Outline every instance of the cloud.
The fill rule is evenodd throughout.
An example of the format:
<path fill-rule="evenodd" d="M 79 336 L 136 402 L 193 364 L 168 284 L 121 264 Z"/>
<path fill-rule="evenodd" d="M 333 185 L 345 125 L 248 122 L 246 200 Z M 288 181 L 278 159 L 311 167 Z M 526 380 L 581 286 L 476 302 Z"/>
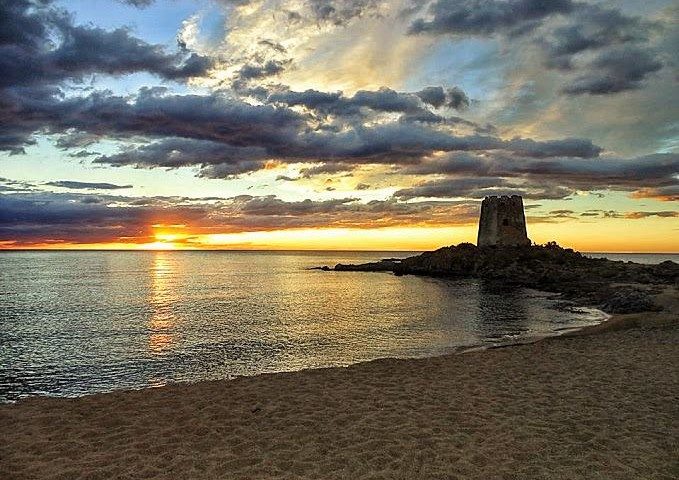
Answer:
<path fill-rule="evenodd" d="M 470 101 L 466 94 L 463 90 L 458 87 L 454 87 L 447 90 L 447 96 L 448 100 L 447 105 L 452 108 L 458 110 L 463 110 L 469 107 Z"/>
<path fill-rule="evenodd" d="M 0 177 L 0 192 L 29 192 L 35 190 L 35 186 L 31 182 L 19 181 L 13 180 L 8 178 Z"/>
<path fill-rule="evenodd" d="M 49 2 L 18 0 L 14 2 L 4 2 L 0 7 L 0 30 L 5 31 L 0 48 L 0 70 L 4 72 L 0 79 L 0 88 L 53 84 L 67 80 L 80 80 L 86 75 L 97 73 L 119 75 L 142 71 L 152 73 L 169 80 L 181 80 L 206 74 L 211 67 L 211 60 L 192 52 L 180 51 L 173 53 L 167 52 L 162 46 L 151 44 L 133 36 L 130 30 L 125 28 L 107 30 L 89 25 L 75 25 L 70 15 L 49 6 Z"/>
<path fill-rule="evenodd" d="M 649 198 L 664 201 L 679 201 L 679 181 L 675 181 L 673 184 L 664 186 L 647 188 L 641 188 L 632 193 L 632 197 L 638 199 Z"/>
<path fill-rule="evenodd" d="M 537 0 L 437 0 L 429 6 L 427 17 L 415 19 L 410 27 L 410 33 L 415 34 L 492 37 L 501 36 L 504 42 L 531 56 L 531 44 L 540 47 L 544 56 L 544 64 L 547 68 L 560 70 L 565 80 L 561 92 L 570 95 L 588 94 L 603 95 L 641 88 L 649 76 L 663 67 L 659 52 L 647 46 L 654 32 L 660 28 L 660 24 L 624 14 L 618 9 L 603 5 L 563 0 L 546 2 Z"/>
<path fill-rule="evenodd" d="M 661 69 L 663 65 L 657 58 L 657 54 L 651 50 L 634 46 L 625 46 L 606 50 L 600 53 L 589 65 L 590 71 L 577 77 L 569 84 L 562 88 L 564 92 L 570 94 L 579 94 L 586 93 L 598 95 L 615 93 L 639 88 L 648 75 Z"/>
<path fill-rule="evenodd" d="M 302 117 L 293 111 L 266 106 L 251 105 L 219 94 L 199 95 L 165 95 L 163 89 L 151 89 L 143 88 L 133 101 L 104 92 L 96 92 L 84 97 L 61 98 L 57 91 L 50 90 L 12 91 L 0 99 L 0 105 L 6 108 L 0 115 L 3 127 L 0 131 L 0 149 L 18 150 L 31 141 L 29 136 L 36 130 L 46 130 L 52 133 L 61 133 L 74 130 L 100 135 L 115 136 L 136 135 L 180 137 L 217 141 L 221 143 L 254 147 L 265 145 L 284 145 L 302 124 Z"/>
<path fill-rule="evenodd" d="M 308 199 L 299 201 L 285 201 L 273 196 L 258 196 L 242 195 L 230 198 L 189 199 L 184 197 L 127 197 L 73 193 L 29 192 L 23 193 L 0 194 L 0 242 L 15 242 L 14 246 L 49 243 L 64 243 L 126 242 L 141 243 L 155 241 L 153 225 L 185 225 L 187 233 L 193 236 L 212 233 L 231 233 L 299 228 L 331 227 L 369 228 L 418 224 L 427 225 L 450 225 L 474 223 L 478 214 L 478 202 L 433 202 L 405 203 L 392 200 L 362 203 L 353 198 L 316 201 Z"/>
<path fill-rule="evenodd" d="M 140 8 L 144 8 L 154 3 L 155 0 L 117 0 L 121 3 L 126 4 Z"/>
<path fill-rule="evenodd" d="M 332 174 L 348 172 L 352 171 L 357 166 L 350 164 L 326 163 L 317 165 L 300 169 L 300 173 L 303 178 L 309 178 L 317 175 Z"/>
<path fill-rule="evenodd" d="M 439 87 L 427 87 L 416 93 L 416 94 L 423 102 L 436 108 L 439 108 L 445 105 L 456 110 L 463 110 L 470 106 L 470 100 L 464 91 L 458 87 L 453 87 L 446 90 L 442 87 L 438 86 Z"/>
<path fill-rule="evenodd" d="M 520 195 L 528 199 L 563 199 L 575 193 L 574 189 L 555 185 L 530 183 L 519 180 L 515 180 L 498 177 L 467 177 L 465 178 L 452 178 L 427 181 L 413 187 L 401 189 L 394 193 L 395 198 L 405 200 L 419 198 L 462 198 L 481 199 L 487 196 L 510 195 Z"/>
<path fill-rule="evenodd" d="M 639 219 L 651 217 L 670 218 L 674 218 L 679 217 L 679 211 L 637 211 L 625 214 L 625 218 L 632 219 Z"/>
<path fill-rule="evenodd" d="M 232 83 L 233 89 L 244 89 L 250 80 L 259 80 L 277 75 L 284 71 L 286 66 L 290 64 L 290 60 L 281 60 L 271 59 L 261 63 L 249 63 L 245 64 L 238 70 Z"/>
<path fill-rule="evenodd" d="M 414 9 L 396 19 L 392 3 L 356 0 L 300 2 L 265 0 L 228 2 L 224 42 L 190 52 L 181 41 L 178 50 L 148 43 L 125 28 L 111 30 L 76 24 L 74 18 L 46 2 L 19 0 L 0 6 L 0 66 L 7 74 L 0 78 L 0 149 L 17 155 L 41 136 L 51 137 L 57 147 L 77 157 L 97 156 L 92 162 L 99 166 L 172 169 L 191 168 L 203 178 L 232 178 L 277 165 L 293 164 L 299 176 L 278 175 L 284 181 L 363 170 L 394 173 L 395 198 L 371 207 L 352 198 L 346 201 L 293 203 L 270 197 L 254 197 L 249 200 L 218 200 L 220 207 L 201 205 L 209 218 L 231 215 L 233 220 L 216 223 L 201 219 L 204 228 L 275 228 L 328 222 L 333 225 L 367 225 L 370 220 L 384 224 L 409 216 L 411 222 L 426 222 L 424 215 L 444 206 L 410 201 L 415 198 L 464 198 L 468 205 L 489 194 L 517 193 L 533 199 L 567 199 L 576 192 L 607 189 L 630 192 L 633 197 L 677 201 L 677 158 L 675 154 L 635 155 L 630 158 L 615 153 L 616 143 L 607 151 L 588 138 L 576 138 L 577 130 L 591 135 L 577 120 L 554 130 L 556 139 L 545 134 L 542 122 L 561 117 L 566 108 L 597 120 L 597 129 L 607 125 L 609 118 L 596 118 L 603 98 L 628 90 L 630 103 L 646 84 L 670 73 L 661 67 L 673 61 L 658 43 L 659 25 L 608 6 L 566 1 L 493 0 L 433 1 L 430 8 Z M 468 84 L 474 100 L 460 87 L 444 85 L 423 88 L 414 81 L 332 91 L 301 61 L 337 61 L 337 69 L 391 61 L 428 75 L 423 59 L 452 36 L 451 48 L 481 48 L 475 43 L 456 43 L 468 36 L 497 46 L 498 56 L 521 72 L 497 75 L 511 87 L 487 95 L 487 84 L 471 85 L 462 68 L 458 77 Z M 74 84 L 94 74 L 123 75 L 148 71 L 159 81 L 184 81 L 192 77 L 214 76 L 189 93 L 177 94 L 172 83 L 121 95 Z M 529 76 L 540 114 L 526 119 L 526 128 L 485 125 L 495 101 L 521 113 L 510 90 Z M 401 37 L 410 14 L 418 16 L 404 42 L 414 48 L 399 50 L 397 61 L 372 58 L 386 38 Z M 125 203 L 124 208 L 181 208 L 181 201 L 171 200 L 169 205 L 138 198 Z M 89 207 L 113 208 L 107 195 L 70 198 Z M 314 78 L 313 89 L 271 83 L 288 81 L 295 74 Z M 357 191 L 386 183 L 377 174 L 356 185 Z M 644 132 L 632 107 L 623 120 Z M 19 193 L 19 186 L 4 184 L 3 191 Z M 92 147 L 100 142 L 118 143 L 118 152 L 106 144 Z M 79 188 L 59 181 L 50 186 Z M 566 93 L 555 103 L 552 92 Z M 401 91 L 404 85 L 415 85 L 412 91 Z M 258 214 L 266 208 L 277 214 Z M 366 42 L 366 31 L 375 32 Z"/>
<path fill-rule="evenodd" d="M 415 94 L 425 103 L 431 105 L 437 108 L 441 107 L 446 101 L 446 94 L 443 88 L 439 86 L 437 87 L 427 87 L 420 91 Z"/>
<path fill-rule="evenodd" d="M 602 210 L 599 209 L 595 210 L 588 210 L 580 214 L 581 217 L 615 218 L 622 218 L 632 220 L 644 219 L 649 217 L 668 218 L 674 218 L 679 217 L 679 211 L 671 211 L 667 210 L 661 211 L 638 211 L 622 212 L 615 210 Z"/>
<path fill-rule="evenodd" d="M 376 0 L 310 0 L 309 5 L 317 20 L 324 21 L 337 25 L 343 25 L 355 18 L 368 14 L 374 14 L 377 10 L 379 2 Z"/>
<path fill-rule="evenodd" d="M 263 169 L 267 155 L 266 149 L 259 147 L 238 147 L 214 141 L 185 138 L 166 138 L 158 141 L 128 148 L 117 154 L 99 156 L 94 163 L 122 166 L 130 165 L 139 168 L 176 168 L 190 166 L 201 166 L 203 176 L 223 178 Z"/>
<path fill-rule="evenodd" d="M 346 97 L 340 92 L 322 92 L 314 90 L 308 90 L 301 92 L 286 90 L 271 93 L 267 98 L 268 102 L 293 106 L 304 106 L 321 114 L 350 115 L 360 115 L 362 107 L 377 112 L 404 113 L 415 113 L 424 111 L 423 104 L 417 95 L 397 92 L 389 88 L 383 87 L 376 91 L 360 90 L 350 97 Z"/>
<path fill-rule="evenodd" d="M 509 32 L 513 30 L 521 30 L 552 15 L 567 13 L 573 10 L 575 4 L 569 0 L 554 0 L 546 2 L 542 0 L 437 0 L 431 4 L 428 10 L 428 19 L 418 18 L 411 24 L 410 32 L 415 34 L 422 33 L 445 34 L 488 35 L 500 32 Z"/>
<path fill-rule="evenodd" d="M 638 17 L 629 16 L 616 9 L 599 5 L 579 3 L 570 15 L 547 30 L 537 41 L 542 46 L 547 56 L 548 66 L 565 70 L 572 69 L 577 55 L 589 51 L 601 49 L 607 47 L 639 42 L 647 42 L 656 25 Z"/>
<path fill-rule="evenodd" d="M 384 89 L 358 92 L 351 97 L 336 95 L 322 96 L 312 91 L 310 97 L 317 109 L 312 112 L 300 112 L 280 103 L 256 105 L 220 92 L 200 95 L 172 95 L 164 88 L 143 88 L 133 97 L 116 96 L 106 92 L 94 92 L 86 96 L 63 97 L 58 89 L 7 90 L 0 101 L 5 108 L 0 116 L 3 121 L 4 137 L 0 137 L 0 148 L 16 152 L 31 142 L 32 132 L 41 131 L 56 134 L 67 133 L 71 141 L 78 131 L 85 138 L 104 135 L 121 139 L 138 136 L 160 139 L 147 145 L 129 147 L 119 154 L 98 157 L 96 163 L 174 168 L 194 165 L 209 168 L 201 174 L 208 177 L 229 176 L 259 169 L 264 165 L 260 160 L 269 158 L 284 162 L 313 162 L 364 164 L 414 163 L 435 151 L 472 151 L 501 149 L 536 158 L 564 155 L 583 157 L 597 156 L 602 149 L 586 139 L 569 139 L 542 141 L 519 138 L 505 140 L 489 135 L 462 135 L 454 133 L 458 123 L 437 125 L 402 121 L 387 114 L 425 111 L 419 96 Z M 326 122 L 317 112 L 328 108 L 327 98 L 332 102 L 333 118 Z M 361 109 L 377 110 L 387 117 L 376 117 Z"/>
<path fill-rule="evenodd" d="M 109 183 L 102 183 L 86 182 L 62 180 L 60 181 L 56 181 L 46 182 L 45 185 L 54 186 L 62 188 L 72 189 L 79 190 L 77 189 L 92 190 L 110 190 L 127 189 L 132 188 L 132 185 L 120 185 Z"/>
<path fill-rule="evenodd" d="M 546 198 L 565 197 L 580 189 L 585 191 L 607 189 L 633 192 L 632 196 L 638 198 L 658 197 L 675 198 L 679 195 L 679 154 L 656 154 L 627 159 L 621 158 L 599 158 L 591 159 L 564 157 L 542 158 L 529 158 L 500 152 L 495 154 L 485 154 L 458 153 L 431 159 L 423 163 L 396 169 L 397 173 L 416 175 L 444 174 L 450 176 L 467 176 L 473 179 L 484 179 L 484 183 L 491 183 L 493 178 L 496 185 L 477 185 L 473 188 L 459 188 L 467 186 L 456 181 L 440 180 L 425 183 L 412 189 L 401 190 L 397 195 L 403 197 L 437 196 L 448 197 L 464 196 L 464 194 L 479 195 L 476 191 L 481 188 L 500 187 L 536 199 L 542 192 Z M 543 189 L 532 190 L 526 187 L 544 185 Z M 556 188 L 547 188 L 548 184 Z"/>

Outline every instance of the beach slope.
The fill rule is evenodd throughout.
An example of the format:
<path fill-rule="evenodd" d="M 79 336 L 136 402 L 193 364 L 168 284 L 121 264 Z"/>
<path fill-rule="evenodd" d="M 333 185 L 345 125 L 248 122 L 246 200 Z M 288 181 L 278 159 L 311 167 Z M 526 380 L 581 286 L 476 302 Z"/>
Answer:
<path fill-rule="evenodd" d="M 540 478 L 671 479 L 679 477 L 679 329 L 676 314 L 642 329 L 638 319 L 614 321 L 612 331 L 542 340 L 532 344 L 417 360 L 380 360 L 344 368 L 323 369 L 99 395 L 75 399 L 36 398 L 0 407 L 0 477 L 10 479 L 147 478 L 281 478 L 370 479 Z"/>

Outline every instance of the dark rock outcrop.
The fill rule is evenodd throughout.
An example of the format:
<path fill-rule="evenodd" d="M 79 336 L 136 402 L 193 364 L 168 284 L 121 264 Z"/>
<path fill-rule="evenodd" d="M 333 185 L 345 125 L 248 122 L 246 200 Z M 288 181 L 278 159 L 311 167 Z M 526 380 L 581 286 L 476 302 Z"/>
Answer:
<path fill-rule="evenodd" d="M 413 274 L 419 275 L 460 278 L 471 277 L 503 285 L 512 285 L 562 293 L 567 298 L 582 304 L 595 305 L 610 313 L 631 313 L 655 309 L 648 292 L 656 285 L 679 285 L 679 264 L 669 261 L 656 265 L 648 265 L 587 257 L 571 249 L 564 249 L 553 242 L 540 246 L 526 246 L 480 247 L 467 243 L 442 248 L 398 261 L 392 259 L 359 265 L 336 265 L 334 271 L 392 272 L 398 275 Z"/>

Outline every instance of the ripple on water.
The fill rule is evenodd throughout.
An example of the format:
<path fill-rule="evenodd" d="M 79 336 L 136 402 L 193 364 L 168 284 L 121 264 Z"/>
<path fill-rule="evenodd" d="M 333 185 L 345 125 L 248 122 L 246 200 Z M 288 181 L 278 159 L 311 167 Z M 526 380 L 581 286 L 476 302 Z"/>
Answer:
<path fill-rule="evenodd" d="M 599 322 L 604 317 L 597 310 L 557 310 L 555 296 L 527 289 L 491 289 L 476 281 L 449 281 L 413 276 L 352 272 L 324 272 L 307 269 L 314 265 L 363 262 L 385 257 L 406 257 L 409 253 L 357 252 L 7 252 L 0 255 L 0 399 L 6 401 L 32 395 L 76 396 L 119 389 L 144 388 L 170 383 L 230 378 L 234 376 L 349 364 L 384 357 L 415 357 L 443 354 L 465 346 L 502 343 Z"/>

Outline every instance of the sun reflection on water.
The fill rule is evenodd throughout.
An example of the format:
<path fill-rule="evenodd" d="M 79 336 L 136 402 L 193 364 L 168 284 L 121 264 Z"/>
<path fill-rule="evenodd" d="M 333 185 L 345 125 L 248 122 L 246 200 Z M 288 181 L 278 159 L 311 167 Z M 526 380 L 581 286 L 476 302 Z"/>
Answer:
<path fill-rule="evenodd" d="M 176 299 L 175 290 L 175 277 L 177 273 L 176 265 L 168 252 L 159 251 L 154 253 L 153 262 L 151 269 L 151 285 L 149 299 L 149 304 L 151 308 L 151 315 L 149 327 L 150 332 L 149 339 L 149 351 L 155 355 L 160 355 L 172 349 L 175 343 L 173 330 L 177 322 L 173 309 L 173 305 Z"/>

